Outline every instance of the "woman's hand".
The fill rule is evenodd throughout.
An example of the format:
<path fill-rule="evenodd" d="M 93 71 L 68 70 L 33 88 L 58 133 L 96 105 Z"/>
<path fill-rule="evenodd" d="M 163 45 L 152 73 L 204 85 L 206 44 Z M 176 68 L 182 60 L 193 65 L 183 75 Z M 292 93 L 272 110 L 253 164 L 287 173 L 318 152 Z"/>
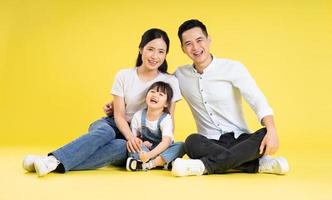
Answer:
<path fill-rule="evenodd" d="M 127 140 L 127 148 L 129 152 L 133 153 L 140 152 L 142 151 L 141 146 L 143 142 L 142 141 L 140 138 L 133 136 L 131 137 Z"/>
<path fill-rule="evenodd" d="M 113 114 L 114 110 L 113 109 L 114 105 L 113 107 L 113 102 L 114 101 L 110 102 L 104 105 L 103 109 L 104 113 L 108 116 L 113 116 L 114 112 Z"/>

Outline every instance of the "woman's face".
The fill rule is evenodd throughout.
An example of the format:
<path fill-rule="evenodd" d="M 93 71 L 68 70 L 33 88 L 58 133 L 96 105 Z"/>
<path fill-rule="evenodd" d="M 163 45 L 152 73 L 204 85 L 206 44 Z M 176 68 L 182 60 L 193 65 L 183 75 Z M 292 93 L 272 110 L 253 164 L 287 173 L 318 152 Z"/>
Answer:
<path fill-rule="evenodd" d="M 164 61 L 166 57 L 166 54 L 167 46 L 165 42 L 162 38 L 159 38 L 152 40 L 146 44 L 143 48 L 144 49 L 140 49 L 140 52 L 142 56 L 142 66 L 140 67 L 144 67 L 149 70 L 158 70 L 158 69 Z"/>

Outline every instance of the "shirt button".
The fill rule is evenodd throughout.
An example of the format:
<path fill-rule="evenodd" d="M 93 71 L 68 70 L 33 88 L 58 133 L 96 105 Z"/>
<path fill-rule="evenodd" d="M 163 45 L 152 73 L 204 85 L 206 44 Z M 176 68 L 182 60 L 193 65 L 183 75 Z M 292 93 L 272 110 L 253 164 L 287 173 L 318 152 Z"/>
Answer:
<path fill-rule="evenodd" d="M 202 77 L 199 78 L 202 79 Z"/>
<path fill-rule="evenodd" d="M 206 100 L 204 103 L 205 104 L 207 104 Z"/>
<path fill-rule="evenodd" d="M 203 89 L 199 90 L 202 92 L 203 92 Z"/>
<path fill-rule="evenodd" d="M 210 116 L 212 116 L 212 113 L 210 113 Z"/>

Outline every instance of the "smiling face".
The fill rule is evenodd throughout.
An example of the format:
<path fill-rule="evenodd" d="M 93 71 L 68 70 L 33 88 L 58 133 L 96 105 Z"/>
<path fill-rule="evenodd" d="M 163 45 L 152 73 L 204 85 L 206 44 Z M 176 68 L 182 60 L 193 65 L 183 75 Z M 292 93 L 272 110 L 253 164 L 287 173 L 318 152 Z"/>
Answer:
<path fill-rule="evenodd" d="M 151 89 L 150 89 L 147 94 L 146 97 L 146 103 L 149 109 L 153 109 L 156 110 L 160 109 L 163 110 L 166 106 L 167 108 L 167 94 L 161 91 L 159 88 L 155 87 Z"/>
<path fill-rule="evenodd" d="M 182 33 L 182 49 L 184 53 L 188 55 L 194 63 L 194 65 L 200 68 L 202 67 L 206 67 L 212 60 L 212 58 L 210 54 L 210 43 L 211 41 L 209 37 L 205 36 L 201 28 L 198 27 L 194 27 Z"/>
<path fill-rule="evenodd" d="M 143 48 L 140 49 L 140 53 L 142 56 L 142 67 L 146 68 L 148 70 L 158 70 L 158 69 L 165 60 L 167 51 L 166 53 L 167 46 L 165 42 L 162 38 L 159 38 L 152 40 L 146 44 Z"/>

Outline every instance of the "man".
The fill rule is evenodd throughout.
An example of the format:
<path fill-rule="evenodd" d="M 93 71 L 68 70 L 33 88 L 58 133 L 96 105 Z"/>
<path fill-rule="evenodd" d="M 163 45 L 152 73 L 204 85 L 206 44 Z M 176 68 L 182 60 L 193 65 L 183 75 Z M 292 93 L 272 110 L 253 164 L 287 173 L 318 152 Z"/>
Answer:
<path fill-rule="evenodd" d="M 232 60 L 222 59 L 216 57 L 210 53 L 210 46 L 211 40 L 204 24 L 198 20 L 187 20 L 179 27 L 178 34 L 181 44 L 183 52 L 193 61 L 193 64 L 185 65 L 177 69 L 175 74 L 179 81 L 182 94 L 188 103 L 194 117 L 198 131 L 198 133 L 188 136 L 185 142 L 186 152 L 191 159 L 187 160 L 179 158 L 174 161 L 173 165 L 172 174 L 176 176 L 182 176 L 225 173 L 231 171 L 237 171 L 251 173 L 261 172 L 265 173 L 284 174 L 290 170 L 286 159 L 282 157 L 273 158 L 269 156 L 273 154 L 277 151 L 279 144 L 275 126 L 273 119 L 273 112 L 266 99 L 244 66 L 240 63 Z M 241 94 L 256 114 L 261 124 L 265 127 L 252 134 L 249 133 L 243 114 L 241 104 Z"/>

